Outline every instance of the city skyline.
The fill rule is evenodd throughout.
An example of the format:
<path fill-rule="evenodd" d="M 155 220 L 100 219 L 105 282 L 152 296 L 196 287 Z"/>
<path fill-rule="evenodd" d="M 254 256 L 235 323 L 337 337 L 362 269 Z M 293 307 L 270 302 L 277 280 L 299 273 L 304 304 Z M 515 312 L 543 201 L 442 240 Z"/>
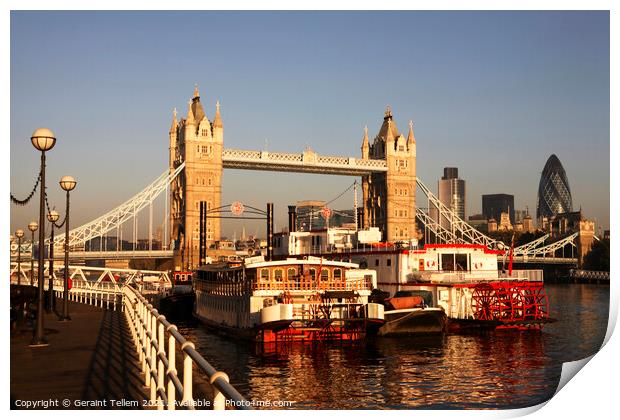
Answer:
<path fill-rule="evenodd" d="M 390 104 L 401 130 L 412 118 L 418 147 L 418 176 L 431 187 L 442 167 L 456 166 L 467 183 L 469 202 L 466 216 L 480 212 L 480 195 L 496 193 L 514 194 L 516 208 L 535 208 L 538 182 L 545 160 L 556 153 L 567 171 L 575 208 L 582 206 L 586 217 L 609 229 L 609 13 L 603 12 L 103 12 L 11 12 L 11 192 L 21 198 L 30 193 L 38 168 L 38 157 L 30 143 L 29 136 L 38 126 L 49 126 L 58 136 L 58 144 L 48 155 L 48 189 L 51 201 L 62 210 L 63 196 L 56 180 L 69 173 L 79 180 L 73 196 L 73 227 L 94 219 L 138 192 L 167 168 L 167 135 L 174 106 L 183 117 L 196 82 L 199 86 L 207 114 L 213 118 L 216 99 L 221 102 L 226 147 L 299 153 L 308 145 L 321 154 L 359 157 L 364 125 L 368 125 L 371 139 L 378 133 L 385 107 Z M 354 181 L 349 177 L 270 173 L 224 170 L 222 203 L 238 200 L 261 206 L 268 200 L 276 202 L 276 227 L 286 227 L 286 206 L 302 199 L 331 200 Z M 22 227 L 35 217 L 36 209 L 11 206 L 11 230 Z M 387 34 L 376 29 L 384 24 L 412 28 Z M 341 209 L 353 201 L 352 197 L 334 204 Z M 44 68 L 34 65 L 39 58 L 50 64 Z M 241 226 L 223 231 L 229 236 Z M 581 30 L 577 35 L 572 29 L 578 24 Z"/>

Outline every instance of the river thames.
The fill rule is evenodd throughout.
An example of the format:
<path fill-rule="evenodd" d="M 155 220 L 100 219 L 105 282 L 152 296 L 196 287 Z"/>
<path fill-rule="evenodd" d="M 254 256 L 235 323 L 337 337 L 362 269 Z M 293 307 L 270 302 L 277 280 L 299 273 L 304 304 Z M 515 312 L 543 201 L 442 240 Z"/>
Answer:
<path fill-rule="evenodd" d="M 562 363 L 590 356 L 600 348 L 606 332 L 609 306 L 609 286 L 546 284 L 551 315 L 557 322 L 546 325 L 542 331 L 498 331 L 469 334 L 450 334 L 443 337 L 370 338 L 358 343 L 291 344 L 272 352 L 257 351 L 253 344 L 232 340 L 212 333 L 196 322 L 177 323 L 182 334 L 195 343 L 197 350 L 219 370 L 227 372 L 233 385 L 248 399 L 262 401 L 292 401 L 292 409 L 462 409 L 521 408 L 538 404 L 552 397 L 559 381 Z"/>

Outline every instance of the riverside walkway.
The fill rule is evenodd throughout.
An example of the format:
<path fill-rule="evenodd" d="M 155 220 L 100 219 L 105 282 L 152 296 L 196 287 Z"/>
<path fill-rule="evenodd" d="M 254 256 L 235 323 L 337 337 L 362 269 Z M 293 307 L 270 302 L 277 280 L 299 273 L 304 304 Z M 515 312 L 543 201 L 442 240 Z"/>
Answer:
<path fill-rule="evenodd" d="M 36 287 L 12 284 L 11 289 L 11 315 L 12 320 L 10 346 L 10 400 L 12 409 L 169 409 L 253 409 L 252 402 L 247 400 L 230 384 L 228 375 L 217 370 L 195 350 L 194 344 L 181 335 L 175 326 L 156 310 L 138 289 L 128 284 L 119 284 L 113 279 L 109 283 L 75 280 L 69 294 L 69 310 L 71 322 L 60 322 L 56 312 L 45 314 L 44 329 L 49 346 L 30 347 L 34 329 L 27 320 L 32 319 Z M 61 282 L 56 280 L 54 284 L 55 308 L 63 308 Z M 20 320 L 25 313 L 26 320 Z"/>
<path fill-rule="evenodd" d="M 58 403 L 48 408 L 126 408 L 143 408 L 143 401 L 148 399 L 137 354 L 133 345 L 132 337 L 122 312 L 104 309 L 89 305 L 70 302 L 72 322 L 59 322 L 56 313 L 45 314 L 45 333 L 50 346 L 35 348 L 29 347 L 32 336 L 32 328 L 19 328 L 10 335 L 10 373 L 11 409 L 29 408 L 24 404 L 32 404 L 36 401 Z M 57 300 L 56 308 L 61 308 L 62 300 Z M 64 401 L 69 401 L 68 406 L 62 406 Z M 125 405 L 112 405 L 113 401 Z"/>

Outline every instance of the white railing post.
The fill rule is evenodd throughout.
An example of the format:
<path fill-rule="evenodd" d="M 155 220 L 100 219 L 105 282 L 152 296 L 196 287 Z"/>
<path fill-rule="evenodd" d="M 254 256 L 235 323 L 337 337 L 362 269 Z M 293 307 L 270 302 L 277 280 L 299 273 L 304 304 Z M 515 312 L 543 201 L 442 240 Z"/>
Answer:
<path fill-rule="evenodd" d="M 143 386 L 148 387 L 150 384 L 150 373 L 148 361 L 148 357 L 150 357 L 149 337 L 150 329 L 151 325 L 149 315 L 149 310 L 152 305 L 144 306 L 144 321 L 145 325 L 144 338 L 143 342 L 145 355 L 144 356 L 144 367 L 143 369 L 145 385 Z"/>
<path fill-rule="evenodd" d="M 157 330 L 157 320 L 154 314 L 150 310 L 149 312 L 151 327 L 150 352 L 150 360 L 151 362 L 149 370 L 150 384 L 150 399 L 152 404 L 156 402 L 157 397 L 156 393 L 157 393 L 156 375 L 157 371 L 157 349 L 155 345 L 156 344 Z M 155 371 L 155 375 L 153 375 L 153 371 Z"/>
<path fill-rule="evenodd" d="M 193 362 L 191 358 L 184 350 L 189 347 L 193 349 L 196 348 L 192 342 L 186 341 L 182 346 L 182 351 L 184 352 L 183 377 L 183 390 L 182 403 L 187 406 L 193 405 L 192 386 L 192 364 Z"/>
<path fill-rule="evenodd" d="M 210 382 L 212 386 L 214 394 L 213 407 L 214 410 L 226 410 L 226 400 L 224 395 L 213 385 L 215 381 L 219 378 L 223 378 L 228 384 L 229 378 L 227 374 L 223 372 L 218 371 L 211 377 Z"/>
<path fill-rule="evenodd" d="M 167 390 L 168 410 L 176 410 L 175 403 L 176 399 L 175 390 L 175 386 L 172 377 L 177 375 L 175 354 L 176 350 L 176 340 L 172 333 L 172 329 L 176 331 L 176 325 L 170 325 L 167 329 L 169 333 L 168 346 L 168 371 L 166 372 L 167 376 Z"/>
<path fill-rule="evenodd" d="M 153 403 L 157 397 L 157 385 L 153 376 L 153 370 L 157 371 L 157 349 L 155 348 L 155 344 L 157 337 L 157 321 L 155 317 L 151 311 L 153 310 L 153 305 L 149 305 L 148 321 L 150 326 L 151 337 L 149 340 L 149 357 L 151 362 L 149 367 L 147 366 L 149 380 L 149 384 L 151 392 L 151 403 Z"/>
<path fill-rule="evenodd" d="M 144 342 L 144 328 L 143 321 L 144 323 L 143 316 L 143 303 L 139 300 L 137 300 L 136 305 L 137 305 L 136 318 L 136 324 L 138 328 L 138 340 L 137 344 L 142 371 L 140 372 L 144 373 L 144 348 L 143 350 Z"/>
<path fill-rule="evenodd" d="M 162 357 L 166 356 L 165 352 L 164 333 L 164 326 L 161 321 L 165 319 L 165 315 L 160 315 L 157 317 L 158 325 L 158 337 L 157 341 L 158 345 L 158 351 L 157 372 L 158 370 L 157 385 L 158 393 L 165 392 L 164 383 L 164 363 Z M 160 395 L 158 395 L 158 409 L 163 409 L 163 401 Z"/>

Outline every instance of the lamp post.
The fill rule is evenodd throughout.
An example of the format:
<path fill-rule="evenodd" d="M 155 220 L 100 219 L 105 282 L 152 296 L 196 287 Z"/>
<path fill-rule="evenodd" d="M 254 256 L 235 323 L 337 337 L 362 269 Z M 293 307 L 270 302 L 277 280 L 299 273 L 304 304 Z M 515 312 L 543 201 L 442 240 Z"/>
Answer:
<path fill-rule="evenodd" d="M 10 247 L 11 251 L 10 252 L 12 258 L 13 252 L 13 245 L 15 238 L 16 237 L 12 234 L 10 234 Z M 12 280 L 12 274 L 10 280 L 11 282 Z"/>
<path fill-rule="evenodd" d="M 54 133 L 50 130 L 46 128 L 38 128 L 33 133 L 31 137 L 31 141 L 34 147 L 41 152 L 40 183 L 39 227 L 39 246 L 40 250 L 38 258 L 38 292 L 37 315 L 37 321 L 31 346 L 44 346 L 48 345 L 47 341 L 44 335 L 43 301 L 44 297 L 43 281 L 44 275 L 44 253 L 42 248 L 45 238 L 45 225 L 45 152 L 50 150 L 54 147 L 56 140 Z"/>
<path fill-rule="evenodd" d="M 48 214 L 47 217 L 51 224 L 50 246 L 49 249 L 49 269 L 48 304 L 47 311 L 49 312 L 53 311 L 55 305 L 53 304 L 55 303 L 53 287 L 54 259 L 54 229 L 55 223 L 59 218 L 59 214 L 55 210 L 51 210 Z"/>
<path fill-rule="evenodd" d="M 38 225 L 36 221 L 33 221 L 29 223 L 28 228 L 31 232 L 32 234 L 31 251 L 31 264 L 30 281 L 30 285 L 33 286 L 34 284 L 34 234 L 37 229 L 38 229 Z"/>
<path fill-rule="evenodd" d="M 60 319 L 62 321 L 69 321 L 70 319 L 68 311 L 69 289 L 68 283 L 69 275 L 69 227 L 70 191 L 74 189 L 77 183 L 73 177 L 69 176 L 65 176 L 61 178 L 60 183 L 61 188 L 66 191 L 66 202 L 65 225 L 64 261 L 64 279 L 63 302 L 63 310 Z"/>
<path fill-rule="evenodd" d="M 18 241 L 18 256 L 17 260 L 18 264 L 18 268 L 17 270 L 18 274 L 17 279 L 18 277 L 18 285 L 21 285 L 21 242 L 22 238 L 24 235 L 24 231 L 21 229 L 17 229 L 15 233 L 15 237 L 17 237 Z"/>

